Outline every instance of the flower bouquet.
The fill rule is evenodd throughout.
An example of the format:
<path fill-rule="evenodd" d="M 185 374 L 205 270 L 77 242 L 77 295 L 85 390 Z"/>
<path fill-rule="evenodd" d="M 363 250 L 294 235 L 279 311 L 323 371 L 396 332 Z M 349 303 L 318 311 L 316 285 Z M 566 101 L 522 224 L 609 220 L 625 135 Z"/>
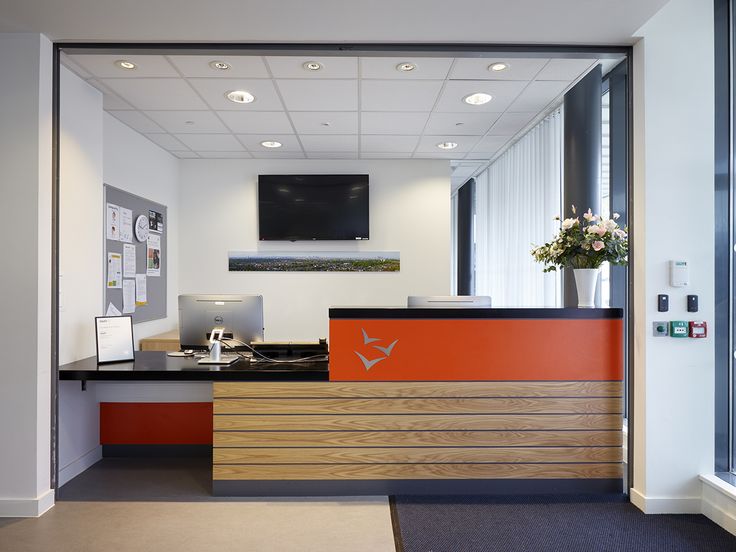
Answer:
<path fill-rule="evenodd" d="M 620 228 L 617 222 L 619 215 L 615 214 L 610 218 L 604 218 L 599 215 L 594 215 L 590 209 L 582 215 L 582 223 L 579 217 L 563 219 L 559 233 L 549 242 L 532 249 L 531 253 L 535 260 L 545 264 L 544 272 L 554 271 L 558 268 L 569 267 L 575 269 L 575 275 L 578 291 L 579 307 L 592 307 L 599 267 L 605 262 L 615 265 L 626 265 L 628 261 L 628 236 L 626 228 Z M 573 215 L 577 214 L 574 206 L 572 206 Z"/>

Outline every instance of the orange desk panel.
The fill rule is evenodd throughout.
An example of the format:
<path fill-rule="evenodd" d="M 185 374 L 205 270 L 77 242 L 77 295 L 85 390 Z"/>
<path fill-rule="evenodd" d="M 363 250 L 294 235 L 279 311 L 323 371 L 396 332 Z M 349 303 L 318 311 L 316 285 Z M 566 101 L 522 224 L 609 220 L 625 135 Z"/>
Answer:
<path fill-rule="evenodd" d="M 213 427 L 213 403 L 120 403 L 102 402 L 100 406 L 100 443 L 104 445 L 212 445 Z"/>
<path fill-rule="evenodd" d="M 330 381 L 545 381 L 564 380 L 587 381 L 621 380 L 623 376 L 623 321 L 618 319 L 330 319 Z"/>

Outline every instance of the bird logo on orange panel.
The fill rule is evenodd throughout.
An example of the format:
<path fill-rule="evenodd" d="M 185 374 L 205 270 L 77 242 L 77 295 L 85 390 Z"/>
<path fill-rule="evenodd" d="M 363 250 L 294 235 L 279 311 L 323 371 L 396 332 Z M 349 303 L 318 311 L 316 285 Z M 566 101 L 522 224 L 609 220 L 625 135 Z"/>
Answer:
<path fill-rule="evenodd" d="M 360 359 L 367 371 L 371 369 L 375 364 L 389 358 L 395 346 L 398 342 L 398 338 L 386 347 L 378 345 L 371 345 L 371 347 L 381 352 L 385 356 L 381 356 L 371 359 L 369 359 L 358 351 L 354 351 L 355 353 Z M 363 344 L 368 345 L 375 342 L 382 341 L 382 338 L 377 338 L 369 337 L 365 329 L 361 329 L 363 340 Z"/>

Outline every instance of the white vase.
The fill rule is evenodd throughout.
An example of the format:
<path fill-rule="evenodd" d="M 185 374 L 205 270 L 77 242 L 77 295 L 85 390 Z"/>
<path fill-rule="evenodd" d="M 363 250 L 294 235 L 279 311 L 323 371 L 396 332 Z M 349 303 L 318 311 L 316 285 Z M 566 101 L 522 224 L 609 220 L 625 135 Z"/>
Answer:
<path fill-rule="evenodd" d="M 595 295 L 598 278 L 599 268 L 592 269 L 573 269 L 576 283 L 578 302 L 578 308 L 595 308 Z"/>

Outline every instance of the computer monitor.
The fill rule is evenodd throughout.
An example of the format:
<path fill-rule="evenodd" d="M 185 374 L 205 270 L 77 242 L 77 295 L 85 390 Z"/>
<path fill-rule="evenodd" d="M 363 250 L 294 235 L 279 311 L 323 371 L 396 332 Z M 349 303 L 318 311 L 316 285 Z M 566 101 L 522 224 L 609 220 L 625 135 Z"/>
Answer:
<path fill-rule="evenodd" d="M 178 299 L 180 343 L 181 349 L 207 350 L 210 344 L 209 340 L 212 330 L 217 327 L 224 328 L 224 336 L 247 344 L 264 340 L 263 307 L 263 297 L 259 295 L 180 295 Z M 241 344 L 234 341 L 228 344 L 236 348 L 243 348 Z"/>
<path fill-rule="evenodd" d="M 408 308 L 491 308 L 491 296 L 409 296 L 407 304 Z"/>

